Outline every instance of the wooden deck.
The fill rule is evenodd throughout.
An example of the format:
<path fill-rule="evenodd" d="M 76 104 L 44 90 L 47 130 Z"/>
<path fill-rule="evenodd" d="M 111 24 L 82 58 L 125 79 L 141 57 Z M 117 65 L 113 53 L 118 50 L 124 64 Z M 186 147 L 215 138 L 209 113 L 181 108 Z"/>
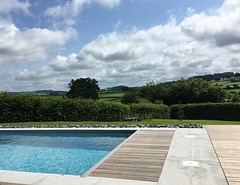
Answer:
<path fill-rule="evenodd" d="M 222 167 L 229 184 L 230 185 L 240 185 L 240 126 L 228 125 L 216 125 L 208 125 L 210 126 L 206 126 L 206 128 L 210 137 L 214 147 L 217 154 Z"/>
<path fill-rule="evenodd" d="M 174 131 L 162 131 L 139 131 L 106 160 L 92 172 L 89 176 L 104 177 L 125 179 L 136 180 L 158 182 L 162 168 L 168 152 L 169 147 L 171 143 Z"/>

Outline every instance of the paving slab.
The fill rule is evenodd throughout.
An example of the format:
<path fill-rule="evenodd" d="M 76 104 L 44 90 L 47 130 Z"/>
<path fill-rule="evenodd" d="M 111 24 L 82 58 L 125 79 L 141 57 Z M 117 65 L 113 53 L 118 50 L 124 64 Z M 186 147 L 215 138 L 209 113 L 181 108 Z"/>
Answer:
<path fill-rule="evenodd" d="M 228 184 L 225 177 L 207 133 L 205 129 L 176 129 L 166 160 L 159 180 L 158 185 L 214 185 L 226 185 Z"/>
<path fill-rule="evenodd" d="M 70 175 L 46 174 L 40 173 L 18 172 L 14 171 L 0 171 L 0 185 L 157 185 L 157 183 L 156 182 L 152 182 L 140 181 L 131 180 L 112 178 L 87 177 L 76 176 Z"/>
<path fill-rule="evenodd" d="M 22 172 L 12 171 L 8 171 L 0 170 L 0 184 L 3 183 L 27 184 L 35 184 L 36 182 L 43 181 L 48 175 L 49 174 L 37 173 L 30 173 Z"/>

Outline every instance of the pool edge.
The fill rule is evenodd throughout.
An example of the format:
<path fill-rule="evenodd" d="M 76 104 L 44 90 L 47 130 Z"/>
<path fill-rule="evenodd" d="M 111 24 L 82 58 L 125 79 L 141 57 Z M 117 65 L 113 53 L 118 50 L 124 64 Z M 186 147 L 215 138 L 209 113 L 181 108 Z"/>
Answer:
<path fill-rule="evenodd" d="M 85 177 L 87 176 L 100 165 L 107 159 L 115 152 L 124 144 L 130 139 L 138 132 L 140 131 L 136 129 L 135 132 L 134 132 L 126 139 L 116 147 L 109 153 L 97 163 L 86 172 L 80 177 Z"/>

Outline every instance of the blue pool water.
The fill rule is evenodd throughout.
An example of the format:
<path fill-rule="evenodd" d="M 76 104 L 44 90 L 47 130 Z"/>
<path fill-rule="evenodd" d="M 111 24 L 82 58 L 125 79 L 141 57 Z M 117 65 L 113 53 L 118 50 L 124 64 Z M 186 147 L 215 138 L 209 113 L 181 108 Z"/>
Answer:
<path fill-rule="evenodd" d="M 19 171 L 32 172 L 57 174 L 78 175 L 82 175 L 117 146 L 133 133 L 132 131 L 10 131 L 0 131 L 0 170 Z"/>

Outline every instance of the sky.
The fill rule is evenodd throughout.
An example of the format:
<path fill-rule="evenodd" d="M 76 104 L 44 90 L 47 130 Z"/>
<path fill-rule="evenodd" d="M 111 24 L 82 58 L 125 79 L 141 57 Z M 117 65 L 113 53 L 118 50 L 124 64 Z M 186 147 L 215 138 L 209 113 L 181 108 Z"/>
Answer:
<path fill-rule="evenodd" d="M 46 90 L 68 90 L 68 83 L 73 79 L 90 77 L 97 80 L 100 88 L 105 88 L 119 85 L 134 86 L 142 86 L 151 81 L 157 83 L 176 80 L 193 76 L 226 72 L 240 72 L 240 0 L 203 0 L 199 1 L 187 0 L 59 0 L 52 1 L 46 0 L 0 0 L 0 91 L 18 92 L 23 91 Z"/>

